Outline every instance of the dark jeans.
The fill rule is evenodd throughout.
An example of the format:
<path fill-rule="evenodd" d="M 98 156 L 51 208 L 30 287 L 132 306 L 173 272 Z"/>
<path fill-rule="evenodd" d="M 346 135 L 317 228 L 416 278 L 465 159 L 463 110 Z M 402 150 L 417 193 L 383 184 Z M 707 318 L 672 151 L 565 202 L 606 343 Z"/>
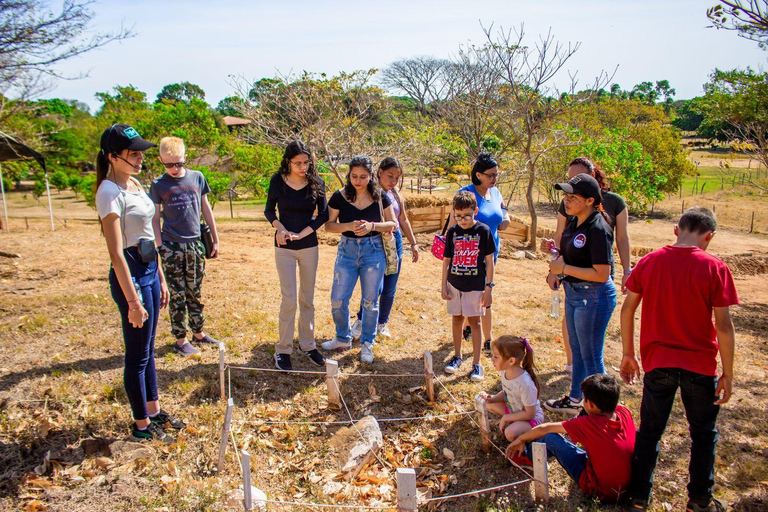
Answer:
<path fill-rule="evenodd" d="M 566 439 L 560 434 L 552 433 L 544 436 L 537 441 L 544 442 L 547 448 L 547 453 L 548 457 L 554 456 L 572 479 L 579 485 L 581 475 L 587 466 L 588 457 L 585 451 Z M 532 446 L 529 442 L 526 446 L 526 454 L 532 462 L 533 459 Z"/>
<path fill-rule="evenodd" d="M 132 276 L 140 286 L 144 304 L 148 317 L 141 328 L 133 328 L 128 319 L 129 306 L 113 269 L 110 269 L 109 280 L 112 297 L 120 311 L 125 349 L 124 384 L 134 419 L 141 420 L 148 417 L 146 402 L 158 400 L 154 352 L 154 344 L 160 306 L 160 285 L 157 262 L 146 264 L 139 260 L 136 247 L 124 250 L 125 258 Z"/>
<path fill-rule="evenodd" d="M 689 477 L 688 492 L 690 500 L 704 504 L 711 500 L 714 477 L 715 452 L 718 435 L 716 421 L 720 406 L 713 404 L 717 399 L 716 393 L 717 377 L 698 374 L 683 369 L 671 368 L 657 368 L 645 374 L 640 417 L 640 427 L 637 434 L 632 465 L 632 478 L 630 493 L 632 497 L 646 499 L 650 497 L 653 480 L 653 475 L 659 451 L 659 442 L 665 429 L 679 387 L 688 422 L 691 439 L 691 455 L 689 465 Z"/>
<path fill-rule="evenodd" d="M 390 275 L 385 275 L 380 287 L 379 313 L 377 323 L 380 324 L 387 324 L 393 305 L 395 296 L 402 263 L 403 249 L 402 235 L 399 229 L 394 232 L 397 247 L 397 252 L 399 260 L 398 265 L 398 273 Z M 357 316 L 358 320 L 362 320 L 362 305 L 361 303 Z"/>

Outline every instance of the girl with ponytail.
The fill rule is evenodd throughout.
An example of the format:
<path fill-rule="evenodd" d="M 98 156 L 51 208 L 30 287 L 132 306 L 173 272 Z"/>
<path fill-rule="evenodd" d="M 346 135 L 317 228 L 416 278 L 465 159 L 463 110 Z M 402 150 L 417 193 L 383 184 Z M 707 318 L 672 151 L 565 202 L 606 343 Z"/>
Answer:
<path fill-rule="evenodd" d="M 540 386 L 536 372 L 533 351 L 527 340 L 518 336 L 504 335 L 491 342 L 492 360 L 493 365 L 500 373 L 502 391 L 494 395 L 480 392 L 487 404 L 488 411 L 501 416 L 499 426 L 508 441 L 512 442 L 518 437 L 544 421 L 543 412 L 538 398 Z"/>

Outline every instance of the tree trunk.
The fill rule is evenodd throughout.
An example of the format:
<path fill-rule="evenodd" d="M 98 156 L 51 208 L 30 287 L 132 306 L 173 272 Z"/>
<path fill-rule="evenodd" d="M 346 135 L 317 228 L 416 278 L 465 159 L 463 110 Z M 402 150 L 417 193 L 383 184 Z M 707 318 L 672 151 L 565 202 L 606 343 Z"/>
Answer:
<path fill-rule="evenodd" d="M 533 253 L 537 252 L 537 215 L 534 204 L 532 194 L 535 182 L 535 169 L 530 154 L 526 154 L 527 158 L 526 166 L 528 170 L 528 183 L 526 191 L 526 200 L 531 221 L 530 228 L 529 248 Z"/>

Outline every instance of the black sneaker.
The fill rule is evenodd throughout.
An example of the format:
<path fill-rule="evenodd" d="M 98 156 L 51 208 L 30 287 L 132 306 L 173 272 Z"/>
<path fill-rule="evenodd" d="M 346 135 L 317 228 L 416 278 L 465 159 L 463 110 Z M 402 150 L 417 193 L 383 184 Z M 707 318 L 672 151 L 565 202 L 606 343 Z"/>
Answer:
<path fill-rule="evenodd" d="M 555 412 L 564 413 L 573 416 L 577 416 L 580 412 L 582 408 L 582 401 L 574 403 L 567 394 L 562 399 L 553 399 L 547 400 L 544 404 L 544 408 L 551 412 Z"/>
<path fill-rule="evenodd" d="M 465 327 L 462 333 L 464 341 L 470 341 L 471 339 L 471 333 L 472 335 L 471 329 L 468 325 L 467 327 Z"/>
<path fill-rule="evenodd" d="M 274 357 L 275 361 L 275 365 L 277 369 L 285 371 L 292 371 L 291 358 L 290 354 L 278 354 L 276 353 Z"/>
<path fill-rule="evenodd" d="M 721 500 L 712 498 L 707 505 L 701 505 L 693 501 L 689 501 L 686 506 L 686 512 L 725 512 L 727 508 L 725 503 Z"/>
<path fill-rule="evenodd" d="M 321 355 L 317 349 L 311 350 L 306 352 L 302 351 L 304 355 L 308 357 L 312 363 L 316 365 L 321 367 L 325 365 L 325 358 Z M 290 360 L 289 365 L 290 367 Z"/>
<path fill-rule="evenodd" d="M 166 444 L 173 444 L 176 440 L 165 433 L 163 429 L 158 424 L 150 422 L 150 423 L 146 429 L 139 429 L 135 423 L 133 424 L 129 441 L 140 442 L 160 441 Z"/>
<path fill-rule="evenodd" d="M 647 499 L 637 498 L 632 498 L 630 501 L 630 510 L 638 512 L 645 512 L 647 509 L 649 504 Z"/>
<path fill-rule="evenodd" d="M 489 354 L 492 352 L 491 347 L 491 340 L 489 339 L 485 341 L 482 348 L 485 353 Z"/>
<path fill-rule="evenodd" d="M 165 411 L 161 409 L 158 414 L 154 417 L 150 417 L 150 422 L 158 425 L 164 427 L 167 425 L 174 429 L 178 430 L 182 430 L 186 428 L 186 424 Z"/>

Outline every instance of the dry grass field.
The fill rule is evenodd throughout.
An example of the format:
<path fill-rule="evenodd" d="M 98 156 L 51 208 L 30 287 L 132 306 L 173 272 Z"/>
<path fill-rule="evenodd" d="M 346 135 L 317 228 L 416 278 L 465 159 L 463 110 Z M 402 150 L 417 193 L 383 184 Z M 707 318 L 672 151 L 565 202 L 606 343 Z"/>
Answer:
<path fill-rule="evenodd" d="M 223 406 L 219 399 L 216 350 L 208 348 L 199 362 L 182 359 L 172 352 L 167 313 L 162 313 L 157 339 L 158 378 L 163 405 L 190 425 L 173 446 L 153 446 L 151 456 L 129 463 L 107 453 L 107 444 L 127 437 L 131 415 L 122 386 L 123 349 L 117 310 L 109 294 L 107 253 L 93 211 L 64 194 L 54 202 L 58 228 L 52 233 L 36 201 L 12 194 L 10 206 L 12 232 L 0 234 L 0 250 L 20 254 L 20 259 L 0 258 L 0 508 L 8 510 L 222 510 L 221 496 L 241 483 L 237 460 L 230 448 L 224 474 L 215 473 Z M 465 415 L 437 420 L 382 423 L 384 446 L 377 460 L 352 483 L 340 482 L 329 439 L 339 426 L 266 423 L 275 420 L 346 420 L 346 411 L 328 410 L 324 380 L 319 376 L 232 370 L 231 392 L 236 404 L 233 427 L 238 446 L 251 452 L 254 484 L 274 499 L 342 505 L 394 504 L 394 467 L 417 467 L 420 491 L 432 496 L 455 494 L 518 480 L 525 476 L 493 449 L 488 455 L 480 451 L 478 429 Z M 358 348 L 337 356 L 343 373 L 421 373 L 424 349 L 434 353 L 436 374 L 450 393 L 438 384 L 435 403 L 427 403 L 421 378 L 345 378 L 341 391 L 354 416 L 407 417 L 469 410 L 475 393 L 499 388 L 498 378 L 484 357 L 487 379 L 482 383 L 470 383 L 467 370 L 449 378 L 441 369 L 451 354 L 449 320 L 439 293 L 440 263 L 425 250 L 417 265 L 406 259 L 390 326 L 394 337 L 376 344 L 374 365 L 360 365 Z M 724 230 L 715 237 L 710 251 L 725 257 L 734 268 L 742 305 L 732 309 L 737 331 L 735 395 L 720 414 L 716 493 L 739 510 L 765 510 L 768 506 L 768 345 L 768 293 L 765 288 L 768 237 Z M 216 207 L 222 241 L 222 257 L 208 265 L 204 291 L 209 332 L 226 343 L 229 364 L 271 369 L 280 297 L 269 226 L 254 206 L 236 211 L 239 218 L 230 221 L 226 203 Z M 569 386 L 559 336 L 560 321 L 548 317 L 550 294 L 544 283 L 545 262 L 502 258 L 499 262 L 494 297 L 495 334 L 510 333 L 526 336 L 532 343 L 543 382 L 542 399 L 561 396 Z M 680 510 L 685 504 L 689 443 L 682 408 L 678 401 L 662 445 L 653 510 Z M 432 510 L 535 510 L 531 487 L 526 484 L 512 490 L 447 501 Z M 336 235 L 323 234 L 315 302 L 317 340 L 331 338 L 330 290 Z M 547 510 L 597 510 L 605 507 L 584 498 L 555 461 L 550 468 L 551 497 Z M 672 241 L 672 223 L 662 219 L 633 219 L 629 228 L 634 246 L 657 247 Z M 616 312 L 606 342 L 607 371 L 616 372 L 621 353 Z M 623 402 L 633 411 L 639 411 L 640 386 L 623 386 Z M 311 371 L 309 361 L 296 357 L 294 367 Z M 545 227 L 553 227 L 555 218 L 543 213 Z M 30 216 L 30 230 L 25 229 L 24 216 Z M 419 235 L 427 244 L 433 235 Z"/>

